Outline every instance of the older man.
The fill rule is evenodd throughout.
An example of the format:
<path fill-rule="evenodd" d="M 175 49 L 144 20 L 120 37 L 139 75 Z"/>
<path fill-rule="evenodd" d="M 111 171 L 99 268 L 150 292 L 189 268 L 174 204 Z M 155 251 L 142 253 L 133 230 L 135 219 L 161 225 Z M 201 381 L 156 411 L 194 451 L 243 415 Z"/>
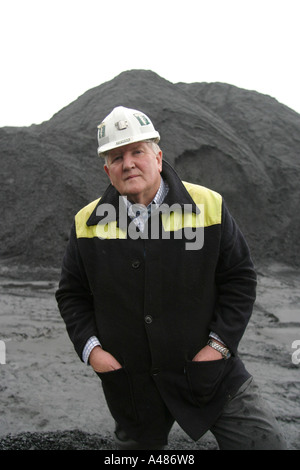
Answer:
<path fill-rule="evenodd" d="M 201 186 L 182 182 L 170 165 L 164 160 L 158 144 L 159 136 L 148 116 L 138 110 L 116 107 L 98 127 L 98 154 L 105 159 L 104 168 L 110 180 L 110 184 L 102 197 L 85 207 L 76 215 L 63 263 L 61 278 L 56 298 L 70 337 L 80 358 L 92 367 L 100 378 L 109 409 L 116 422 L 115 435 L 119 448 L 156 449 L 166 446 L 169 432 L 175 420 L 196 441 L 209 429 L 213 432 L 221 449 L 282 449 L 284 444 L 275 420 L 258 394 L 256 385 L 238 355 L 238 346 L 251 314 L 255 297 L 256 278 L 247 243 L 219 194 Z"/>

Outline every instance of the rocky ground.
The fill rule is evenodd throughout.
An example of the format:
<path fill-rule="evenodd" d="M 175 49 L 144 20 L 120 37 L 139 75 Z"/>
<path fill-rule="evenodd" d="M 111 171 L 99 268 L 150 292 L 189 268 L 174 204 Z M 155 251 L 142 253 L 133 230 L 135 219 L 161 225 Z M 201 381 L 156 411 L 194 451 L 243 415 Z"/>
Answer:
<path fill-rule="evenodd" d="M 57 310 L 54 294 L 57 286 L 58 272 L 39 273 L 38 279 L 35 272 L 19 268 L 17 273 L 2 268 L 0 279 L 0 301 L 1 323 L 0 338 L 6 345 L 5 363 L 0 363 L 0 450 L 94 450 L 98 449 L 105 450 L 115 449 L 112 438 L 113 422 L 107 409 L 99 380 L 92 370 L 79 361 L 66 334 L 64 325 Z M 300 364 L 294 364 L 292 360 L 293 349 L 291 344 L 296 340 L 300 340 L 300 272 L 283 265 L 270 265 L 259 268 L 258 297 L 253 315 L 240 346 L 240 353 L 248 369 L 255 377 L 281 425 L 290 450 L 300 450 Z M 168 449 L 185 450 L 218 449 L 214 438 L 209 432 L 195 444 L 176 424 L 171 432 Z"/>

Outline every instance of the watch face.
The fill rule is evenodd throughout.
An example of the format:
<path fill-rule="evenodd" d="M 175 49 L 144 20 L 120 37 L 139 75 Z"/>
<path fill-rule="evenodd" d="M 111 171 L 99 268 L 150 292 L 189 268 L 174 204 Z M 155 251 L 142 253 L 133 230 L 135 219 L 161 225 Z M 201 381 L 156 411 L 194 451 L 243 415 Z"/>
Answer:
<path fill-rule="evenodd" d="M 226 348 L 224 351 L 224 358 L 227 359 L 231 357 L 231 355 L 230 351 Z"/>

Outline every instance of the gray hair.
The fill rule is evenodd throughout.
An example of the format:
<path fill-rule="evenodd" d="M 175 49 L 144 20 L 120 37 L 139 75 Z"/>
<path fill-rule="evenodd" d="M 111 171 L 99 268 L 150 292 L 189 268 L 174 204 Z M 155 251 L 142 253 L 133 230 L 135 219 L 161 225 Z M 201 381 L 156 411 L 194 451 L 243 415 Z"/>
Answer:
<path fill-rule="evenodd" d="M 141 143 L 145 143 L 150 144 L 150 145 L 152 149 L 156 156 L 161 150 L 160 147 L 155 141 L 150 139 L 151 140 L 146 140 L 139 142 Z M 105 164 L 107 164 L 108 157 L 109 155 L 109 151 L 104 153 L 103 152 L 104 161 L 105 159 Z"/>

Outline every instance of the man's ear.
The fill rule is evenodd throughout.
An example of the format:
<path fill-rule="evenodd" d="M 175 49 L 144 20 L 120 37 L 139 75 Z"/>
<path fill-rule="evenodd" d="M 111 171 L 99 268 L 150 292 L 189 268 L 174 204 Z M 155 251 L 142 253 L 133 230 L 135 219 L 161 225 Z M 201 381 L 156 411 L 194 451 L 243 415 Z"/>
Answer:
<path fill-rule="evenodd" d="M 113 185 L 110 178 L 109 168 L 108 167 L 106 163 L 104 166 L 104 169 L 109 178 L 112 185 Z"/>
<path fill-rule="evenodd" d="M 108 176 L 109 178 L 109 169 L 106 163 L 104 166 L 104 169 L 106 173 Z"/>
<path fill-rule="evenodd" d="M 162 162 L 163 154 L 161 150 L 160 150 L 156 156 L 158 164 L 159 169 L 160 173 L 162 170 Z"/>

